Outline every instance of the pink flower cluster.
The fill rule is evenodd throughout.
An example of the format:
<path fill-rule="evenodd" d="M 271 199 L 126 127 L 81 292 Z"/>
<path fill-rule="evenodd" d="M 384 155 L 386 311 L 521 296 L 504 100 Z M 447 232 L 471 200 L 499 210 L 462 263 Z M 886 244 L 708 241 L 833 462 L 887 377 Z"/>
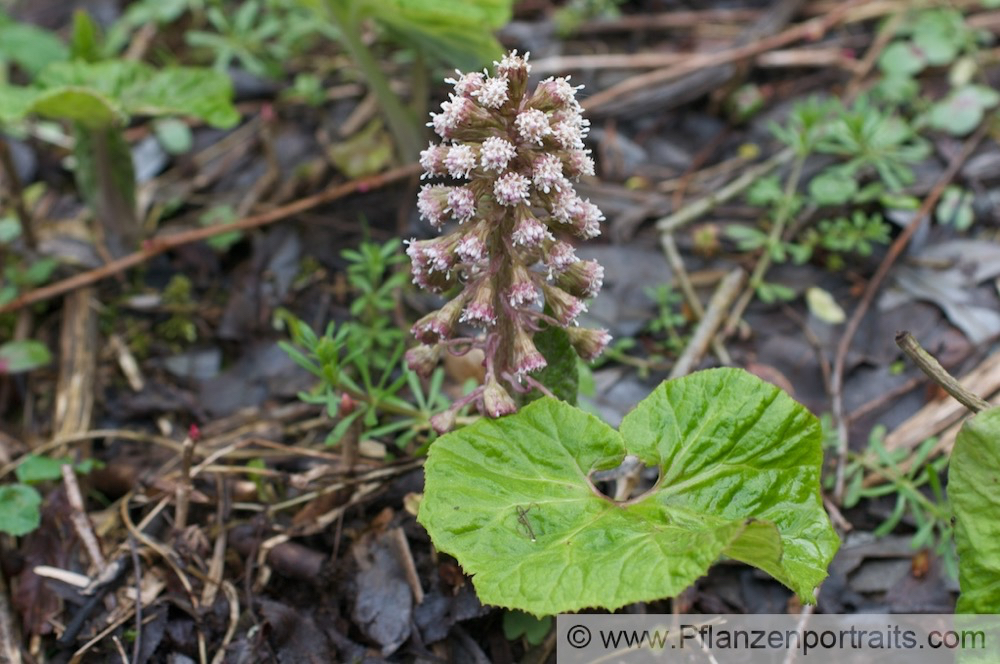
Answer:
<path fill-rule="evenodd" d="M 565 78 L 547 78 L 528 94 L 529 58 L 514 51 L 495 64 L 495 74 L 472 72 L 447 80 L 455 89 L 429 124 L 443 140 L 420 153 L 426 178 L 445 178 L 450 184 L 426 184 L 420 191 L 417 204 L 420 216 L 440 231 L 450 219 L 458 224 L 452 232 L 434 239 L 408 243 L 414 283 L 437 294 L 458 291 L 445 306 L 417 321 L 412 332 L 421 343 L 406 354 L 410 368 L 425 375 L 435 367 L 443 349 L 457 354 L 479 346 L 485 353 L 486 383 L 433 422 L 440 431 L 451 427 L 456 409 L 472 401 L 487 416 L 496 417 L 515 411 L 517 407 L 507 388 L 520 392 L 544 388 L 531 374 L 547 366 L 532 337 L 544 324 L 566 328 L 575 350 L 588 361 L 600 354 L 611 340 L 607 330 L 578 328 L 574 321 L 586 309 L 584 299 L 596 296 L 602 286 L 603 268 L 597 262 L 578 259 L 565 237 L 588 239 L 598 236 L 603 215 L 595 204 L 578 196 L 571 181 L 594 173 L 594 163 L 583 144 L 589 125 L 576 98 L 577 89 Z M 474 337 L 460 337 L 457 330 L 462 323 L 484 330 Z"/>

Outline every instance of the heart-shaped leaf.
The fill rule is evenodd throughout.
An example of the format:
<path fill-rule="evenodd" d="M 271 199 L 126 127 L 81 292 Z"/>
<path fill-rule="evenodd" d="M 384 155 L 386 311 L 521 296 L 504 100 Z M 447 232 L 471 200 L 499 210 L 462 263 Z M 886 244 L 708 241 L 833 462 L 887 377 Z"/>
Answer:
<path fill-rule="evenodd" d="M 551 398 L 542 399 L 505 418 L 481 421 L 440 438 L 431 448 L 425 470 L 426 488 L 418 517 L 439 549 L 455 556 L 472 578 L 482 602 L 544 615 L 600 606 L 612 609 L 631 603 L 676 595 L 697 580 L 722 554 L 758 566 L 811 602 L 839 542 L 822 507 L 819 484 L 822 457 L 820 424 L 812 414 L 777 388 L 739 369 L 716 369 L 665 382 L 623 419 L 620 433 L 590 414 Z M 644 495 L 619 504 L 599 493 L 589 479 L 592 472 L 616 467 L 628 453 L 660 471 L 658 483 Z"/>
<path fill-rule="evenodd" d="M 1000 511 L 1000 408 L 991 408 L 965 422 L 956 439 L 949 465 L 948 484 L 948 495 L 954 511 L 956 548 L 959 556 L 959 581 L 961 592 L 956 609 L 957 613 L 1000 613 L 1000 521 L 995 517 Z"/>

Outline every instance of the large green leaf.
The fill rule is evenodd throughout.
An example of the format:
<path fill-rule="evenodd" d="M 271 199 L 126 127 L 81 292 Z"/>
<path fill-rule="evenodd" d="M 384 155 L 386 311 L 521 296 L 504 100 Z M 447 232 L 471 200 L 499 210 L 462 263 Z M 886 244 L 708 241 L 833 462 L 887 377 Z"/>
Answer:
<path fill-rule="evenodd" d="M 961 613 L 1000 613 L 1000 408 L 993 408 L 980 413 L 964 423 L 956 439 L 949 464 L 948 493 L 954 511 L 956 547 L 959 558 L 959 581 L 961 592 L 955 611 Z"/>
<path fill-rule="evenodd" d="M 361 0 L 359 12 L 373 17 L 441 61 L 451 65 L 469 69 L 481 67 L 500 55 L 503 49 L 493 35 L 494 31 L 507 23 L 511 16 L 511 0 L 468 0 L 461 2 L 442 2 L 438 0 Z"/>
<path fill-rule="evenodd" d="M 56 119 L 70 120 L 91 128 L 102 127 L 122 122 L 132 115 L 185 115 L 197 117 L 215 126 L 226 127 L 234 125 L 240 119 L 231 102 L 232 86 L 227 76 L 212 70 L 200 68 L 169 67 L 159 71 L 141 62 L 114 60 L 94 63 L 80 61 L 52 63 L 40 73 L 34 87 L 0 85 L 0 121 L 16 121 L 32 113 Z"/>
<path fill-rule="evenodd" d="M 765 569 L 809 602 L 839 544 L 821 504 L 819 482 L 822 457 L 820 425 L 814 416 L 780 390 L 739 369 L 715 369 L 666 382 L 623 419 L 620 433 L 595 417 L 556 399 L 540 399 L 510 417 L 479 422 L 438 439 L 432 446 L 425 469 L 427 486 L 418 517 L 439 549 L 455 556 L 470 575 L 483 602 L 545 615 L 599 606 L 612 609 L 631 603 L 676 595 L 702 576 L 722 554 Z M 619 504 L 600 494 L 588 479 L 594 471 L 616 467 L 628 453 L 661 471 L 657 486 L 639 498 Z"/>

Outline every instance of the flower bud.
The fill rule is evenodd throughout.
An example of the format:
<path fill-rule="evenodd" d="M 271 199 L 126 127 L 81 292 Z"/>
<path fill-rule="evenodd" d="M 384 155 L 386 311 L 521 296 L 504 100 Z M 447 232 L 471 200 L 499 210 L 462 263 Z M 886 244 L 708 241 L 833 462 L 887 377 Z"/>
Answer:
<path fill-rule="evenodd" d="M 444 163 L 445 159 L 449 152 L 449 147 L 441 145 L 434 145 L 432 142 L 428 147 L 420 153 L 420 163 L 426 172 L 420 178 L 441 176 L 447 173 L 447 169 Z"/>
<path fill-rule="evenodd" d="M 495 136 L 491 136 L 482 143 L 481 151 L 481 165 L 484 170 L 490 171 L 503 172 L 507 167 L 509 163 L 516 155 L 516 148 L 511 142 L 503 138 Z"/>
<path fill-rule="evenodd" d="M 494 309 L 494 289 L 488 277 L 482 277 L 475 288 L 472 300 L 461 315 L 461 321 L 482 327 L 493 326 L 496 322 L 496 313 Z"/>
<path fill-rule="evenodd" d="M 534 279 L 524 265 L 517 263 L 513 268 L 513 275 L 511 281 L 511 285 L 506 294 L 508 301 L 512 307 L 520 307 L 526 304 L 534 303 L 538 299 L 538 294 Z"/>
<path fill-rule="evenodd" d="M 500 62 L 495 62 L 496 73 L 505 77 L 509 83 L 509 90 L 511 99 L 519 101 L 525 95 L 530 69 L 527 52 L 523 57 L 518 55 L 516 50 L 504 56 Z"/>
<path fill-rule="evenodd" d="M 419 340 L 425 343 L 434 343 L 446 339 L 451 336 L 453 330 L 458 320 L 468 296 L 463 293 L 447 303 L 440 309 L 430 313 L 418 320 L 411 329 L 412 334 Z"/>
<path fill-rule="evenodd" d="M 533 215 L 527 205 L 519 205 L 515 211 L 515 226 L 511 236 L 512 240 L 515 245 L 523 245 L 527 247 L 534 247 L 540 244 L 542 240 L 551 235 L 544 225 Z"/>
<path fill-rule="evenodd" d="M 519 136 L 526 142 L 542 145 L 544 138 L 552 133 L 548 116 L 542 111 L 535 109 L 527 109 L 520 112 L 515 119 L 515 123 Z"/>
<path fill-rule="evenodd" d="M 491 230 L 490 224 L 484 222 L 480 222 L 466 232 L 459 243 L 456 247 L 455 252 L 459 259 L 468 263 L 476 263 L 488 255 L 487 253 L 486 240 Z"/>
<path fill-rule="evenodd" d="M 517 410 L 517 404 L 506 390 L 491 376 L 487 381 L 482 396 L 485 413 L 491 417 L 496 418 L 513 413 Z"/>
<path fill-rule="evenodd" d="M 465 144 L 456 144 L 451 147 L 448 152 L 443 161 L 444 165 L 451 177 L 458 179 L 468 178 L 470 172 L 476 167 L 478 160 L 476 153 L 472 146 Z"/>
<path fill-rule="evenodd" d="M 486 108 L 493 109 L 498 109 L 508 101 L 509 91 L 509 82 L 506 76 L 499 74 L 495 77 L 486 78 L 478 90 L 472 93 L 471 96 L 476 97 L 480 105 Z"/>
<path fill-rule="evenodd" d="M 559 288 L 544 284 L 543 290 L 546 303 L 551 309 L 554 316 L 562 325 L 567 326 L 574 322 L 577 317 L 587 309 L 582 301 Z"/>
<path fill-rule="evenodd" d="M 446 211 L 451 213 L 460 224 L 474 217 L 476 213 L 476 197 L 470 187 L 454 187 L 448 193 Z"/>
<path fill-rule="evenodd" d="M 595 260 L 579 260 L 567 267 L 555 281 L 556 285 L 572 295 L 581 298 L 594 298 L 599 292 L 603 284 L 604 268 Z"/>
<path fill-rule="evenodd" d="M 585 360 L 590 361 L 596 358 L 603 352 L 610 342 L 612 338 L 608 331 L 603 329 L 590 329 L 573 326 L 566 329 L 571 344 L 578 354 Z"/>
<path fill-rule="evenodd" d="M 515 375 L 519 376 L 539 370 L 547 366 L 546 360 L 537 349 L 532 340 L 531 336 L 522 328 L 517 328 L 515 332 L 513 347 L 513 368 Z"/>
<path fill-rule="evenodd" d="M 422 377 L 427 377 L 432 373 L 440 358 L 441 350 L 440 344 L 431 345 L 421 344 L 408 350 L 405 355 L 405 359 L 408 367 Z"/>
<path fill-rule="evenodd" d="M 532 180 L 536 188 L 544 193 L 565 188 L 568 184 L 563 175 L 563 161 L 555 154 L 543 154 L 535 158 L 532 164 Z"/>
<path fill-rule="evenodd" d="M 418 201 L 417 205 L 420 216 L 426 220 L 435 228 L 440 228 L 443 223 L 450 188 L 442 185 L 425 185 L 421 189 L 418 195 Z"/>
<path fill-rule="evenodd" d="M 555 241 L 547 250 L 545 256 L 545 263 L 553 271 L 559 272 L 565 269 L 574 263 L 578 261 L 574 249 L 570 244 L 560 241 Z"/>
<path fill-rule="evenodd" d="M 472 97 L 472 93 L 478 90 L 482 86 L 485 76 L 479 72 L 472 72 L 464 74 L 460 71 L 456 69 L 456 74 L 458 74 L 458 79 L 449 78 L 444 81 L 454 86 L 455 96 L 466 97 Z"/>
<path fill-rule="evenodd" d="M 569 77 L 551 77 L 540 82 L 535 91 L 528 102 L 528 106 L 546 112 L 562 110 L 566 108 L 574 108 L 578 103 L 576 99 L 576 92 L 584 86 L 572 86 L 569 82 Z"/>
<path fill-rule="evenodd" d="M 434 429 L 439 434 L 444 434 L 451 430 L 454 427 L 456 419 L 456 412 L 450 409 L 434 415 L 430 419 L 430 423 Z"/>
<path fill-rule="evenodd" d="M 494 194 L 498 202 L 502 205 L 507 206 L 511 206 L 519 204 L 528 200 L 530 191 L 530 182 L 527 178 L 520 174 L 515 172 L 508 172 L 496 180 L 494 187 Z"/>

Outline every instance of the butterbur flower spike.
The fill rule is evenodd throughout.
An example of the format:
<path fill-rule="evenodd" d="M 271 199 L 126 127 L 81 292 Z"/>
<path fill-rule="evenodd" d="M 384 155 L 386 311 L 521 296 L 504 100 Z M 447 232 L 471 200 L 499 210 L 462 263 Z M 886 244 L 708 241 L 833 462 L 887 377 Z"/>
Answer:
<path fill-rule="evenodd" d="M 533 382 L 524 378 L 546 367 L 547 361 L 534 344 L 533 335 L 546 324 L 564 327 L 576 352 L 587 361 L 599 355 L 611 340 L 607 331 L 576 326 L 577 317 L 586 310 L 584 299 L 595 297 L 602 286 L 603 268 L 594 261 L 578 260 L 569 239 L 597 237 L 604 217 L 596 205 L 577 196 L 572 183 L 581 176 L 594 175 L 594 164 L 583 142 L 590 127 L 575 96 L 580 88 L 559 77 L 545 79 L 528 92 L 529 57 L 513 51 L 494 64 L 494 72 L 458 73 L 447 80 L 455 89 L 429 124 L 443 141 L 426 147 L 419 158 L 425 177 L 440 180 L 421 189 L 417 204 L 421 217 L 439 231 L 450 221 L 457 222 L 449 234 L 434 240 L 409 242 L 414 283 L 439 294 L 454 291 L 445 307 L 424 317 L 413 326 L 413 335 L 422 343 L 406 354 L 410 367 L 426 376 L 457 333 L 458 327 L 473 326 L 482 331 L 472 344 L 485 352 L 485 383 L 432 422 L 439 431 L 452 427 L 458 407 L 475 402 L 482 414 L 496 418 L 516 411 L 517 405 L 509 390 L 525 393 Z"/>

